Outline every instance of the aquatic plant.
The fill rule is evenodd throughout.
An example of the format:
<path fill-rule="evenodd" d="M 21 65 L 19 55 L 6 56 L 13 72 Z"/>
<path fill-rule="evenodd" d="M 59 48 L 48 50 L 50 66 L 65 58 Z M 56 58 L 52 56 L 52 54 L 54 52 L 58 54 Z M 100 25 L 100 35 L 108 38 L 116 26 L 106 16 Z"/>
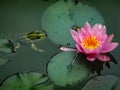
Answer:
<path fill-rule="evenodd" d="M 114 36 L 114 34 L 112 34 L 108 36 L 106 33 L 106 27 L 101 25 L 102 24 L 95 24 L 92 28 L 88 22 L 86 22 L 83 29 L 82 27 L 80 31 L 79 29 L 77 32 L 73 30 L 71 30 L 71 33 L 73 38 L 76 42 L 76 47 L 78 52 L 82 53 L 87 55 L 87 60 L 91 61 L 91 62 L 95 61 L 96 58 L 101 61 L 105 62 L 110 61 L 110 57 L 105 54 L 106 53 L 107 53 L 115 49 L 118 45 L 118 43 L 116 42 L 112 42 L 112 40 Z"/>
<path fill-rule="evenodd" d="M 47 76 L 40 73 L 34 72 L 26 72 L 24 73 L 18 73 L 14 75 L 11 76 L 5 80 L 2 84 L 0 88 L 0 90 L 53 90 L 53 84 L 48 82 L 46 81 L 48 81 L 48 77 Z"/>
<path fill-rule="evenodd" d="M 50 6 L 44 13 L 42 17 L 42 26 L 43 30 L 45 30 L 47 32 L 48 38 L 56 44 L 59 44 L 65 46 L 74 47 L 75 45 L 75 43 L 71 36 L 70 31 L 75 26 L 83 27 L 84 23 L 87 21 L 92 25 L 93 25 L 97 23 L 105 24 L 104 20 L 100 13 L 93 7 L 87 4 L 83 4 L 82 2 L 75 3 L 74 0 L 60 0 Z"/>
<path fill-rule="evenodd" d="M 115 82 L 119 81 L 119 77 L 113 76 L 108 76 L 104 77 L 101 74 L 101 70 L 103 70 L 103 65 L 106 65 L 109 69 L 110 67 L 110 61 L 111 61 L 117 64 L 117 62 L 113 56 L 109 52 L 115 49 L 118 45 L 118 43 L 111 42 L 113 38 L 114 34 L 108 36 L 106 32 L 106 29 L 104 20 L 100 13 L 92 6 L 88 4 L 83 3 L 78 0 L 59 0 L 50 6 L 45 12 L 42 17 L 42 30 L 45 30 L 45 32 L 41 31 L 35 31 L 22 34 L 16 36 L 15 40 L 20 46 L 24 45 L 20 42 L 30 43 L 32 49 L 36 51 L 40 51 L 40 55 L 44 49 L 39 48 L 37 47 L 35 42 L 37 41 L 44 40 L 48 36 L 47 40 L 52 41 L 54 45 L 57 45 L 56 52 L 52 53 L 51 54 L 51 49 L 41 54 L 45 57 L 50 57 L 48 61 L 44 61 L 46 62 L 45 66 L 46 72 L 45 74 L 38 73 L 36 72 L 32 72 L 29 70 L 27 70 L 31 72 L 25 72 L 20 73 L 20 72 L 11 76 L 8 76 L 1 84 L 0 90 L 54 90 L 55 86 L 60 87 L 75 87 L 75 85 L 79 85 L 78 89 L 87 90 L 89 84 L 92 88 L 106 85 L 107 81 L 108 80 L 112 80 L 107 88 L 111 88 L 111 85 L 116 84 L 115 87 L 116 90 L 120 87 L 119 83 Z M 5 39 L 1 39 L 0 42 L 0 52 L 4 52 L 4 54 L 16 51 L 16 48 L 19 48 L 19 46 L 14 45 L 12 41 L 10 40 Z M 101 75 L 97 77 L 97 80 L 93 79 L 89 78 L 90 73 L 97 71 L 97 75 Z M 1 56 L 0 58 L 0 65 L 4 64 L 8 61 L 5 61 Z M 47 41 L 45 48 L 50 48 Z M 98 79 L 100 82 L 95 83 Z M 93 84 L 94 82 L 94 85 L 90 85 Z M 106 80 L 106 82 L 103 81 Z"/>

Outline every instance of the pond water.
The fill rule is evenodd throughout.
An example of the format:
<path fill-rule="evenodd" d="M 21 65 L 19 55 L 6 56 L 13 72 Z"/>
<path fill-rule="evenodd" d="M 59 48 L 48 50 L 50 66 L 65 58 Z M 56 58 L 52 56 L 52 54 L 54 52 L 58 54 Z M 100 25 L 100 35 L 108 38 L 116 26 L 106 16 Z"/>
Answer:
<path fill-rule="evenodd" d="M 50 0 L 46 1 L 42 0 L 33 0 L 35 1 L 29 0 L 18 0 L 20 1 L 12 0 L 1 0 L 0 3 L 0 36 L 10 38 L 14 40 L 14 36 L 20 34 L 25 33 L 36 30 L 41 30 L 41 18 L 44 12 L 49 6 L 55 2 L 55 0 Z M 57 45 L 56 45 L 48 39 L 45 39 L 45 40 L 38 42 L 36 42 L 37 46 L 45 50 L 45 52 L 39 52 L 35 51 L 30 48 L 30 44 L 24 44 L 17 50 L 16 54 L 9 55 L 10 60 L 8 61 L 10 62 L 0 67 L 0 83 L 7 77 L 14 74 L 19 72 L 34 71 L 44 73 L 46 72 L 46 64 L 49 60 L 51 56 L 58 52 L 59 52 L 58 47 Z M 120 42 L 119 35 L 120 37 L 120 1 L 118 0 L 84 0 L 94 5 L 101 13 L 104 19 L 107 26 L 108 34 L 113 33 L 115 34 L 114 41 Z M 120 76 L 120 46 L 118 46 L 112 53 L 112 54 L 115 58 L 117 60 L 118 64 L 111 63 L 111 69 L 105 68 L 104 67 L 104 71 L 102 71 L 102 74 L 108 74 L 106 73 L 115 74 L 119 76 Z M 70 89 L 68 90 L 74 90 L 72 89 L 68 88 Z M 59 89 L 62 90 L 64 89 Z"/>

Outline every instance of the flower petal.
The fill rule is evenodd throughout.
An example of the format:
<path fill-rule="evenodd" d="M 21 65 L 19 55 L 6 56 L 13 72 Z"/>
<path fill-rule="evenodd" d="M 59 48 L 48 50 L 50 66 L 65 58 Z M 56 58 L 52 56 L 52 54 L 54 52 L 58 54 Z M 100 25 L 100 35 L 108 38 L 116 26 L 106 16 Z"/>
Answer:
<path fill-rule="evenodd" d="M 98 38 L 101 42 L 101 43 L 105 42 L 107 37 L 106 30 L 105 26 L 100 25 L 102 24 L 97 24 L 95 25 L 94 25 L 92 30 L 92 34 Z"/>
<path fill-rule="evenodd" d="M 101 30 L 103 35 L 106 34 L 106 26 L 102 26 Z"/>
<path fill-rule="evenodd" d="M 104 62 L 110 61 L 110 57 L 104 54 L 100 54 L 96 56 L 97 59 Z"/>
<path fill-rule="evenodd" d="M 114 36 L 114 34 L 112 34 L 108 36 L 106 43 L 107 43 L 111 42 Z"/>
<path fill-rule="evenodd" d="M 79 52 L 85 53 L 84 52 L 80 45 L 76 44 L 76 47 L 78 51 Z"/>
<path fill-rule="evenodd" d="M 79 43 L 79 37 L 77 32 L 73 30 L 71 30 L 71 34 L 74 40 L 78 43 Z"/>
<path fill-rule="evenodd" d="M 87 21 L 84 26 L 84 28 L 87 32 L 91 33 L 91 27 L 89 23 Z"/>
<path fill-rule="evenodd" d="M 118 43 L 111 43 L 103 45 L 103 47 L 101 51 L 101 53 L 106 53 L 111 51 L 115 49 L 118 45 Z"/>
<path fill-rule="evenodd" d="M 95 24 L 92 28 L 92 30 L 96 32 L 97 31 L 99 30 L 99 24 Z"/>
<path fill-rule="evenodd" d="M 96 58 L 95 55 L 88 55 L 87 57 L 87 61 L 88 60 L 92 62 L 95 61 Z"/>
<path fill-rule="evenodd" d="M 114 36 L 114 34 L 112 34 L 108 36 L 106 32 L 106 27 L 104 25 L 100 24 L 95 24 L 92 28 L 88 22 L 86 22 L 83 28 L 82 28 L 77 32 L 73 30 L 71 30 L 71 32 L 72 36 L 76 43 L 77 52 L 79 53 L 80 52 L 86 54 L 88 56 L 87 59 L 88 60 L 92 62 L 97 58 L 99 60 L 105 62 L 105 61 L 109 61 L 110 59 L 110 57 L 105 55 L 106 54 L 102 54 L 105 53 L 109 52 L 115 49 L 118 45 L 118 43 L 116 42 L 112 42 L 112 40 Z M 94 46 L 93 47 L 93 48 L 90 47 Z M 95 49 L 94 47 L 95 45 Z"/>

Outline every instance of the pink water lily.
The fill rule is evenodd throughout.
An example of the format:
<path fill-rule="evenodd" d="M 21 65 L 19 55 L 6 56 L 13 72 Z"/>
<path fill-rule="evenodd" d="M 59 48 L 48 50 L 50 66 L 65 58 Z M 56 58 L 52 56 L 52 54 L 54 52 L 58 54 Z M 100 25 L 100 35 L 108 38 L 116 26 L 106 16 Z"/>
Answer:
<path fill-rule="evenodd" d="M 105 54 L 106 53 L 111 51 L 115 49 L 118 45 L 118 43 L 114 42 L 112 42 L 112 40 L 114 36 L 114 34 L 112 34 L 108 36 L 106 33 L 106 27 L 100 24 L 95 24 L 92 28 L 88 22 L 86 22 L 84 27 L 79 30 L 76 32 L 75 30 L 71 30 L 71 32 L 72 36 L 76 43 L 76 47 L 78 52 L 79 54 L 79 52 L 87 55 L 87 60 L 91 61 L 92 62 L 97 58 L 99 60 L 105 62 L 110 60 L 110 57 Z"/>

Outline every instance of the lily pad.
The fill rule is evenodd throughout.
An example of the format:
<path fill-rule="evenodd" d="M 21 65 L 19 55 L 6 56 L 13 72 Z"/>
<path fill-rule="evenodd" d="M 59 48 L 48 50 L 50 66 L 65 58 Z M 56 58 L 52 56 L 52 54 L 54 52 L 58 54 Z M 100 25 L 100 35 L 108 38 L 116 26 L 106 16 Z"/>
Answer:
<path fill-rule="evenodd" d="M 82 89 L 83 90 L 115 90 L 114 88 L 117 83 L 120 79 L 118 76 L 112 75 L 101 75 L 103 76 L 98 76 L 91 79 L 86 83 Z M 117 90 L 120 90 L 120 88 L 119 89 L 115 89 Z"/>
<path fill-rule="evenodd" d="M 45 12 L 42 18 L 42 27 L 45 31 L 46 30 L 48 37 L 54 42 L 58 44 L 60 44 L 66 46 L 70 45 L 71 46 L 76 46 L 73 44 L 75 44 L 74 40 L 72 38 L 70 31 L 72 27 L 74 24 L 69 15 L 68 7 L 66 5 L 64 1 L 65 0 L 61 0 L 57 2 L 56 3 L 51 5 Z"/>
<path fill-rule="evenodd" d="M 43 86 L 42 85 L 44 85 L 44 88 L 46 87 L 46 85 L 44 85 L 45 82 L 47 82 L 48 78 L 46 75 L 43 75 L 41 73 L 36 73 L 36 72 L 19 73 L 12 76 L 7 79 L 2 84 L 0 88 L 0 90 L 46 90 L 46 89 L 40 89 L 43 88 Z M 39 86 L 39 88 L 37 87 L 35 88 L 36 85 L 41 85 L 42 87 Z M 53 90 L 53 89 L 48 89 L 48 90 Z M 48 87 L 48 84 L 47 84 L 47 87 Z M 34 89 L 33 89 L 34 86 Z M 52 87 L 51 87 L 52 88 Z M 37 89 L 36 89 L 37 88 Z"/>
<path fill-rule="evenodd" d="M 45 12 L 42 17 L 42 27 L 45 31 L 46 29 L 47 34 L 51 41 L 52 40 L 54 43 L 59 44 L 65 46 L 75 47 L 75 43 L 71 35 L 70 30 L 75 26 L 83 27 L 86 21 L 87 21 L 92 25 L 98 23 L 104 24 L 104 20 L 100 13 L 93 7 L 90 6 L 86 4 L 82 4 L 80 1 L 76 6 L 75 2 L 72 1 L 74 0 L 60 0 L 50 6 Z"/>
<path fill-rule="evenodd" d="M 10 41 L 12 40 L 8 40 L 5 38 L 0 38 L 0 52 L 5 53 L 10 53 L 14 52 L 14 46 L 12 42 Z"/>
<path fill-rule="evenodd" d="M 8 59 L 3 59 L 5 58 L 0 57 L 0 66 L 6 64 L 8 61 Z"/>
<path fill-rule="evenodd" d="M 88 67 L 87 63 L 82 60 L 82 59 L 78 57 L 77 59 L 76 57 L 76 60 L 72 67 L 71 68 L 71 63 L 73 58 L 75 54 L 75 52 L 61 52 L 63 53 L 59 53 L 53 56 L 49 62 L 47 68 L 48 75 L 49 77 L 56 85 L 61 86 L 74 85 L 80 83 L 81 83 L 87 78 L 90 73 L 90 69 Z"/>
<path fill-rule="evenodd" d="M 78 3 L 71 11 L 71 15 L 72 13 L 73 18 L 72 18 L 76 26 L 78 26 L 83 27 L 86 21 L 90 23 L 92 25 L 97 24 L 95 23 L 105 24 L 104 20 L 102 16 L 98 10 L 94 7 L 90 5 L 89 5 L 86 3 L 87 4 L 79 2 Z"/>

